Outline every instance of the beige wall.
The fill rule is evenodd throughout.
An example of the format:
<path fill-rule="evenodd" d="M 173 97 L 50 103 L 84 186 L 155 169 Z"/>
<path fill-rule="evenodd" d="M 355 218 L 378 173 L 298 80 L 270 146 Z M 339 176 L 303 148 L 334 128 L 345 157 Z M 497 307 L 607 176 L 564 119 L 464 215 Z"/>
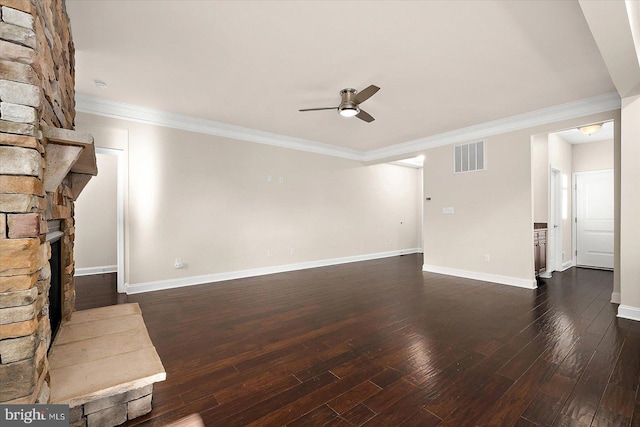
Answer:
<path fill-rule="evenodd" d="M 539 223 L 548 223 L 549 173 L 548 136 L 548 134 L 532 136 L 532 169 L 534 208 L 534 222 Z"/>
<path fill-rule="evenodd" d="M 132 284 L 253 269 L 418 248 L 420 241 L 420 170 L 387 164 L 365 166 L 359 162 L 139 123 L 78 113 L 77 130 L 92 129 L 97 146 L 109 146 L 109 141 L 101 141 L 95 128 L 107 130 L 125 129 L 128 133 L 128 200 L 125 217 L 125 235 L 128 284 Z M 174 261 L 179 256 L 185 264 L 185 269 L 174 269 Z"/>
<path fill-rule="evenodd" d="M 485 138 L 487 145 L 487 171 L 454 175 L 452 169 L 452 146 L 433 148 L 425 152 L 424 195 L 433 199 L 425 202 L 424 248 L 425 270 L 440 271 L 454 275 L 463 275 L 469 272 L 467 276 L 497 281 L 505 277 L 513 279 L 504 281 L 521 286 L 534 283 L 533 262 L 533 249 L 534 187 L 532 171 L 533 160 L 532 135 L 542 135 L 588 123 L 614 119 L 616 111 L 568 120 Z M 553 156 L 564 158 L 561 162 L 554 161 L 563 172 L 571 175 L 571 148 L 559 143 L 555 145 L 556 154 L 549 146 L 549 159 Z M 567 225 L 567 249 L 571 248 L 571 227 Z M 454 207 L 455 214 L 442 214 L 442 207 Z M 490 255 L 490 262 L 484 262 L 484 254 Z"/>
<path fill-rule="evenodd" d="M 562 262 L 568 262 L 573 258 L 572 255 L 572 191 L 572 145 L 567 142 L 556 134 L 549 134 L 549 163 L 551 168 L 560 171 L 562 186 L 566 181 L 567 193 L 566 208 L 567 216 L 562 218 L 562 254 L 563 252 Z M 556 269 L 561 270 L 563 265 L 556 265 Z"/>
<path fill-rule="evenodd" d="M 424 195 L 432 199 L 425 204 L 424 257 L 425 269 L 435 266 L 442 268 L 533 280 L 533 233 L 531 174 L 531 146 L 530 135 L 522 131 L 486 138 L 486 170 L 476 172 L 453 174 L 453 146 L 449 145 L 428 150 L 425 155 L 424 174 Z M 443 207 L 454 207 L 454 213 L 445 215 L 442 211 Z M 485 262 L 485 255 L 489 255 L 490 262 Z"/>
<path fill-rule="evenodd" d="M 638 187 L 640 183 L 640 96 L 622 98 L 621 137 L 621 193 L 620 224 L 621 237 L 620 244 L 620 281 L 621 303 L 619 314 L 624 314 L 628 316 L 635 316 L 636 320 L 640 320 L 640 191 Z"/>
<path fill-rule="evenodd" d="M 572 145 L 572 164 L 573 172 L 583 172 L 610 169 L 614 169 L 614 151 L 613 140 L 601 141 Z"/>
<path fill-rule="evenodd" d="M 385 164 L 367 167 L 357 162 L 79 113 L 77 129 L 90 128 L 95 136 L 98 128 L 113 133 L 118 129 L 128 132 L 129 179 L 125 245 L 129 283 L 137 283 L 273 266 L 419 247 L 419 171 Z M 425 264 L 533 283 L 533 197 L 531 136 L 576 126 L 582 123 L 613 119 L 615 112 L 610 112 L 486 138 L 488 171 L 454 175 L 452 169 L 452 145 L 425 151 L 424 196 L 433 200 L 424 203 L 425 215 L 424 236 Z M 182 271 L 173 268 L 174 258 L 180 256 L 187 265 Z M 442 207 L 455 207 L 454 215 L 442 214 Z M 267 174 L 273 176 L 274 182 L 266 183 Z M 484 254 L 490 255 L 490 263 L 484 262 Z M 98 146 L 109 143 L 96 138 Z M 284 178 L 284 184 L 277 183 L 280 176 Z"/>
<path fill-rule="evenodd" d="M 76 231 L 74 256 L 75 260 L 76 273 L 82 273 L 82 269 L 106 267 L 114 267 L 117 263 L 117 232 L 116 228 L 117 220 L 116 200 L 117 192 L 117 157 L 113 155 L 96 153 L 96 157 L 99 174 L 91 179 L 83 191 L 82 196 L 75 202 L 75 225 Z"/>

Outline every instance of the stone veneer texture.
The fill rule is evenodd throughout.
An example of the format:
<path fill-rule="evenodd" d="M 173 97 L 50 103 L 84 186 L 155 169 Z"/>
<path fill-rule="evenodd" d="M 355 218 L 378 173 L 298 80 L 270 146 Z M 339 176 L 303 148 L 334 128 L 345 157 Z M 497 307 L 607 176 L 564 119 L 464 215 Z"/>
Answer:
<path fill-rule="evenodd" d="M 49 265 L 50 245 L 46 240 L 47 220 L 61 219 L 62 243 L 62 266 L 63 318 L 69 319 L 75 304 L 73 246 L 74 228 L 72 195 L 67 177 L 54 192 L 44 192 L 43 182 L 47 144 L 41 136 L 40 127 L 45 125 L 58 128 L 73 129 L 75 116 L 74 89 L 74 50 L 64 0 L 0 0 L 0 385 L 0 403 L 47 403 L 49 398 L 49 373 L 47 350 L 52 337 L 48 313 L 51 270 Z"/>
<path fill-rule="evenodd" d="M 153 384 L 147 386 L 97 400 L 81 405 L 70 408 L 70 427 L 93 427 L 116 426 L 150 412 L 152 408 L 152 396 Z"/>

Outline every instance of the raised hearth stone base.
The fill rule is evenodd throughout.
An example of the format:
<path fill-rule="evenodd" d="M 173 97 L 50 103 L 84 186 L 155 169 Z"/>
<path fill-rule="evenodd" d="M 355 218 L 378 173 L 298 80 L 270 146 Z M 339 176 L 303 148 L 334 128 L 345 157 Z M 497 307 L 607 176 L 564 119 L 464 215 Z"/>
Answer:
<path fill-rule="evenodd" d="M 116 426 L 151 411 L 153 383 L 165 380 L 166 373 L 147 332 L 138 303 L 111 306 L 75 312 L 71 320 L 62 323 L 49 355 L 51 383 L 51 403 L 70 404 L 70 426 L 105 427 Z"/>
<path fill-rule="evenodd" d="M 82 405 L 70 408 L 70 427 L 91 426 L 116 426 L 150 412 L 152 408 L 151 402 L 152 398 L 153 384 L 123 393 L 88 402 Z"/>

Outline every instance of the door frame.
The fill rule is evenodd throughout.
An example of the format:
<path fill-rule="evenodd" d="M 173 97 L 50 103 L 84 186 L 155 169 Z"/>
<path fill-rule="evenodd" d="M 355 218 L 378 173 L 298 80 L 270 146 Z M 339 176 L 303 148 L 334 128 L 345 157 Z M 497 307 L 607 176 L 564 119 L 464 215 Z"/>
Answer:
<path fill-rule="evenodd" d="M 548 223 L 547 242 L 547 270 L 540 276 L 544 278 L 550 278 L 553 271 L 562 271 L 562 249 L 563 245 L 562 238 L 563 231 L 562 222 L 562 171 L 550 165 L 549 174 L 549 219 L 554 218 L 556 224 Z M 553 241 L 551 245 L 548 238 L 553 231 Z M 551 256 L 552 249 L 554 253 L 553 260 Z"/>
<path fill-rule="evenodd" d="M 557 227 L 555 233 L 555 271 L 563 271 L 563 232 L 564 234 L 563 226 L 563 216 L 562 212 L 563 198 L 563 177 L 562 170 L 556 169 L 558 170 L 554 170 L 556 174 L 555 187 L 555 199 L 554 203 L 555 207 L 555 218 L 557 223 Z"/>

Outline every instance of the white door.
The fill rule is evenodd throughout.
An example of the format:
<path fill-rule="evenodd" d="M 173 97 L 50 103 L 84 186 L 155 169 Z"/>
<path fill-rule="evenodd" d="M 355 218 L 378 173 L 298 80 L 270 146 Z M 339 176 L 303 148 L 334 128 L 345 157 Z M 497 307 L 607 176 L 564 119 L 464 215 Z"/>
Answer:
<path fill-rule="evenodd" d="M 576 174 L 576 234 L 577 266 L 612 269 L 614 260 L 614 176 L 612 170 Z"/>

